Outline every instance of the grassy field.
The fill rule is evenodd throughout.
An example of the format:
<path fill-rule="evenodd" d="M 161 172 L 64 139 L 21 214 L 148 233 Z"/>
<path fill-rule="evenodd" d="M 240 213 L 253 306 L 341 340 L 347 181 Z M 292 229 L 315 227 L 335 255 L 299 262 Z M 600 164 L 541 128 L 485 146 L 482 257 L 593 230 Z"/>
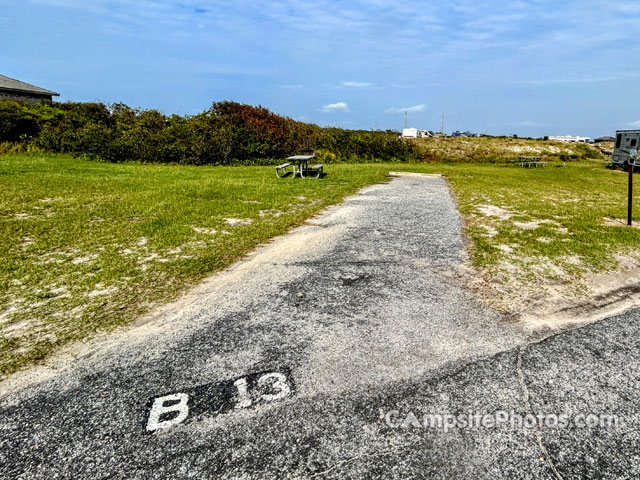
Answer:
<path fill-rule="evenodd" d="M 316 212 L 364 186 L 384 180 L 386 168 L 379 166 L 364 169 L 349 165 L 333 166 L 325 179 L 276 179 L 272 167 L 196 167 L 99 163 L 65 157 L 0 156 L 0 374 L 6 374 L 23 365 L 43 358 L 58 346 L 125 323 L 158 302 L 166 302 L 204 276 L 227 266 L 257 245 L 301 222 Z"/>
<path fill-rule="evenodd" d="M 548 279 L 570 282 L 576 290 L 583 273 L 616 267 L 615 253 L 636 254 L 640 231 L 616 223 L 626 212 L 626 175 L 605 169 L 603 160 L 584 160 L 534 169 L 492 164 L 415 164 L 329 165 L 326 179 L 276 179 L 272 167 L 196 167 L 100 163 L 66 157 L 1 156 L 0 163 L 0 375 L 5 375 L 24 365 L 41 360 L 59 346 L 126 323 L 153 306 L 171 300 L 206 275 L 226 267 L 256 246 L 300 223 L 318 211 L 369 184 L 383 181 L 390 169 L 442 173 L 449 179 L 466 220 L 475 265 L 496 281 L 520 286 Z M 640 202 L 634 207 L 640 215 Z"/>
<path fill-rule="evenodd" d="M 512 298 L 496 299 L 495 306 L 508 310 L 519 305 L 512 304 L 522 298 L 520 288 L 533 290 L 546 284 L 564 284 L 568 294 L 588 294 L 588 285 L 584 280 L 588 274 L 617 268 L 621 257 L 626 257 L 633 262 L 640 261 L 640 229 L 625 227 L 627 203 L 627 175 L 623 172 L 604 169 L 605 160 L 586 160 L 565 164 L 553 164 L 544 168 L 522 168 L 515 166 L 483 164 L 435 165 L 425 168 L 419 166 L 413 170 L 440 172 L 448 178 L 455 192 L 461 212 L 465 216 L 467 235 L 472 239 L 472 260 L 488 279 L 502 286 L 501 291 Z M 640 200 L 637 196 L 634 202 L 634 222 L 640 218 Z"/>

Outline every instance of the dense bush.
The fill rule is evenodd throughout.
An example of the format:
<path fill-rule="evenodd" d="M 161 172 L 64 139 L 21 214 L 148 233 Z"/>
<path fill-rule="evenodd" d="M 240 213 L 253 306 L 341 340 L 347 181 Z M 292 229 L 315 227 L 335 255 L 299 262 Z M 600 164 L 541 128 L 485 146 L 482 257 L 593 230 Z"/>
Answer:
<path fill-rule="evenodd" d="M 135 109 L 123 104 L 77 103 L 30 104 L 11 101 L 0 101 L 0 141 L 6 151 L 14 149 L 69 153 L 88 156 L 112 162 L 130 161 L 203 165 L 258 164 L 281 159 L 302 149 L 320 149 L 324 162 L 355 161 L 410 161 L 418 159 L 418 151 L 414 143 L 402 141 L 396 132 L 362 131 L 320 127 L 316 125 L 299 122 L 273 113 L 263 107 L 255 107 L 228 101 L 213 103 L 210 109 L 195 116 L 166 115 L 156 110 Z"/>

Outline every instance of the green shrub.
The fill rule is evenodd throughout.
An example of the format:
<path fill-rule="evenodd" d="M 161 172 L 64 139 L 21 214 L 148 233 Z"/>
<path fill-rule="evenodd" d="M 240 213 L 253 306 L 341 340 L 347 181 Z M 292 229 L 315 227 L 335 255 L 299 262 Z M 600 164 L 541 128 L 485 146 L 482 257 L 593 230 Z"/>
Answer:
<path fill-rule="evenodd" d="M 255 107 L 227 101 L 213 103 L 209 109 L 195 116 L 166 115 L 156 110 L 135 109 L 123 104 L 75 103 L 32 104 L 4 100 L 0 104 L 0 141 L 23 145 L 22 149 L 36 148 L 49 152 L 71 153 L 114 162 L 170 163 L 200 165 L 265 164 L 277 161 L 302 149 L 319 149 L 328 163 L 340 161 L 415 161 L 418 157 L 418 149 L 412 143 L 402 141 L 396 132 L 357 131 L 322 127 L 296 121 L 276 114 L 261 106 Z"/>
<path fill-rule="evenodd" d="M 338 160 L 336 155 L 332 152 L 328 150 L 322 149 L 318 149 L 320 150 L 315 151 L 315 159 L 320 163 L 326 164 L 337 163 Z"/>
<path fill-rule="evenodd" d="M 47 152 L 41 148 L 28 143 L 20 142 L 0 142 L 0 155 L 9 154 L 21 154 L 19 155 L 30 154 L 35 155 L 40 154 L 44 154 Z"/>

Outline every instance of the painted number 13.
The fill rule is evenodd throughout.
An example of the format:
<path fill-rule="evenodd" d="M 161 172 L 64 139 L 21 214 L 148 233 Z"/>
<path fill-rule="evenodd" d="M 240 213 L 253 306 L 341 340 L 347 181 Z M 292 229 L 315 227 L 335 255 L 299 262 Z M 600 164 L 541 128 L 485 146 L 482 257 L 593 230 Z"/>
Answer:
<path fill-rule="evenodd" d="M 257 385 L 260 390 L 270 389 L 273 393 L 261 393 L 260 398 L 265 401 L 270 402 L 280 400 L 288 396 L 291 390 L 285 375 L 278 372 L 272 372 L 263 375 L 257 380 Z M 242 377 L 234 382 L 237 392 L 237 402 L 235 406 L 236 409 L 248 408 L 252 406 L 252 397 L 249 392 L 249 385 L 246 377 Z"/>

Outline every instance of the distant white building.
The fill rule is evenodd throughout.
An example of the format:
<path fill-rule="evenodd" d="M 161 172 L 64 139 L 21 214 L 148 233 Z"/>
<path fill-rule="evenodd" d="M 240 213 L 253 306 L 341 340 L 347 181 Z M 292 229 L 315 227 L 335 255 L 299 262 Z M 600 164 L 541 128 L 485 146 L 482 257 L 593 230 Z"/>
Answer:
<path fill-rule="evenodd" d="M 430 137 L 434 134 L 428 130 L 421 130 L 413 127 L 411 128 L 404 128 L 402 132 L 402 138 L 419 138 Z"/>
<path fill-rule="evenodd" d="M 551 140 L 567 142 L 578 143 L 587 143 L 590 139 L 590 137 L 574 136 L 566 135 L 568 136 L 549 136 L 548 139 Z"/>

